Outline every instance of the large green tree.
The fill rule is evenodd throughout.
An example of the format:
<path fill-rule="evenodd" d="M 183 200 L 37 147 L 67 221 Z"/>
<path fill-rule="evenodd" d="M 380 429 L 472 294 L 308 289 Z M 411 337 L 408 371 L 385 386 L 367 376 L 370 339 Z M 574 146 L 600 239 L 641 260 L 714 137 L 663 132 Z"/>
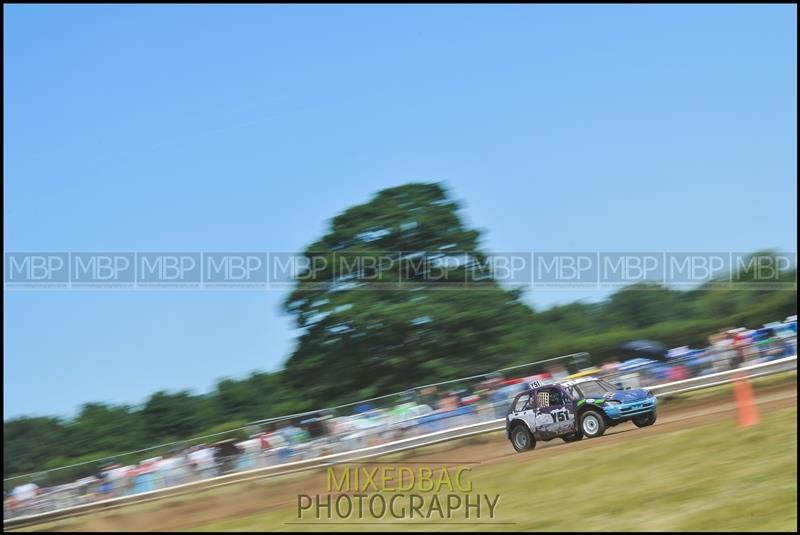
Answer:
<path fill-rule="evenodd" d="M 479 250 L 479 231 L 464 226 L 455 203 L 440 184 L 410 184 L 381 191 L 371 201 L 351 208 L 333 219 L 329 232 L 308 247 L 304 254 L 310 267 L 299 276 L 295 288 L 285 301 L 286 309 L 295 316 L 302 334 L 286 368 L 288 380 L 313 400 L 329 402 L 381 394 L 416 385 L 434 377 L 439 379 L 478 372 L 507 362 L 525 352 L 530 343 L 533 311 L 519 300 L 519 293 L 501 288 L 493 278 L 484 253 Z"/>

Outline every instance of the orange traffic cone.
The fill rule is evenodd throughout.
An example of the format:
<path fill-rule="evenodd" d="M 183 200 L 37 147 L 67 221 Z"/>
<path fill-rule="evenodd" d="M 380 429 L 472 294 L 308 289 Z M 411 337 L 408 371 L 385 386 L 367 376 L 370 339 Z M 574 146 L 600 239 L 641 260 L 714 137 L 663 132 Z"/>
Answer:
<path fill-rule="evenodd" d="M 737 373 L 734 378 L 733 386 L 739 421 L 739 426 L 746 426 L 758 424 L 760 420 L 759 412 L 755 402 L 754 395 L 750 384 L 746 377 L 742 373 Z"/>

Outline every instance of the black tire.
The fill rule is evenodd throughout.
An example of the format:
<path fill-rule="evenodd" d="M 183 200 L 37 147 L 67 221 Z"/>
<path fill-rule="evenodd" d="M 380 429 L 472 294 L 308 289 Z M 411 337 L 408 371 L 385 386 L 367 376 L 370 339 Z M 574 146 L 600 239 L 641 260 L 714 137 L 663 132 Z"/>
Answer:
<path fill-rule="evenodd" d="M 524 424 L 516 424 L 511 431 L 511 443 L 515 450 L 519 453 L 535 448 L 535 439 L 528 429 Z"/>
<path fill-rule="evenodd" d="M 656 415 L 655 410 L 651 412 L 646 414 L 632 419 L 634 425 L 641 428 L 649 426 L 654 424 L 656 420 Z"/>
<path fill-rule="evenodd" d="M 579 427 L 581 434 L 587 438 L 595 438 L 603 435 L 606 427 L 603 415 L 594 410 L 588 410 L 580 416 L 580 427 Z"/>
<path fill-rule="evenodd" d="M 563 441 L 567 443 L 579 441 L 583 438 L 583 435 L 579 432 L 575 432 L 561 437 Z"/>

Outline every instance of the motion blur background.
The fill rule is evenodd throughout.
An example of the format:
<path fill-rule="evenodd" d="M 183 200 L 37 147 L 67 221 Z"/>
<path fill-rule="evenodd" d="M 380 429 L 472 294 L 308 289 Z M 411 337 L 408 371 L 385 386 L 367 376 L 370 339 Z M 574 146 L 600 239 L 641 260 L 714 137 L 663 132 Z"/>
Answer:
<path fill-rule="evenodd" d="M 4 272 L 4 485 L 7 517 L 44 511 L 393 440 L 498 418 L 514 391 L 533 377 L 559 378 L 588 372 L 609 377 L 624 387 L 664 384 L 779 360 L 796 355 L 796 8 L 792 6 L 665 7 L 651 6 L 203 6 L 4 6 Z M 399 261 L 382 272 L 315 272 L 287 287 L 241 290 L 109 288 L 46 290 L 8 287 L 9 251 L 261 251 L 315 258 L 385 252 Z M 472 265 L 502 251 L 587 253 L 718 253 L 746 261 L 682 287 L 667 279 L 540 285 L 470 271 Z M 622 342 L 655 339 L 671 351 L 662 362 L 620 353 Z M 468 264 L 447 264 L 447 284 L 426 275 L 461 254 Z M 763 279 L 751 258 L 782 266 Z"/>

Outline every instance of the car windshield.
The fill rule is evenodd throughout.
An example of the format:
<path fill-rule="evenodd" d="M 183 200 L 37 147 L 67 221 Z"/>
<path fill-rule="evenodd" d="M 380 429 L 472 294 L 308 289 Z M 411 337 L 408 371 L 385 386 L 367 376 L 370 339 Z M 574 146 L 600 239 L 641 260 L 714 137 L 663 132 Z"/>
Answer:
<path fill-rule="evenodd" d="M 606 390 L 612 393 L 617 391 L 619 389 L 612 384 L 604 380 L 598 380 L 598 383 L 602 385 Z"/>
<path fill-rule="evenodd" d="M 564 388 L 571 399 L 576 400 L 580 398 L 581 394 L 576 390 L 575 386 L 571 385 L 564 385 Z"/>
<path fill-rule="evenodd" d="M 616 390 L 610 385 L 604 381 L 586 381 L 575 386 L 579 390 L 583 397 L 598 397 L 603 396 L 608 393 L 612 393 Z"/>

